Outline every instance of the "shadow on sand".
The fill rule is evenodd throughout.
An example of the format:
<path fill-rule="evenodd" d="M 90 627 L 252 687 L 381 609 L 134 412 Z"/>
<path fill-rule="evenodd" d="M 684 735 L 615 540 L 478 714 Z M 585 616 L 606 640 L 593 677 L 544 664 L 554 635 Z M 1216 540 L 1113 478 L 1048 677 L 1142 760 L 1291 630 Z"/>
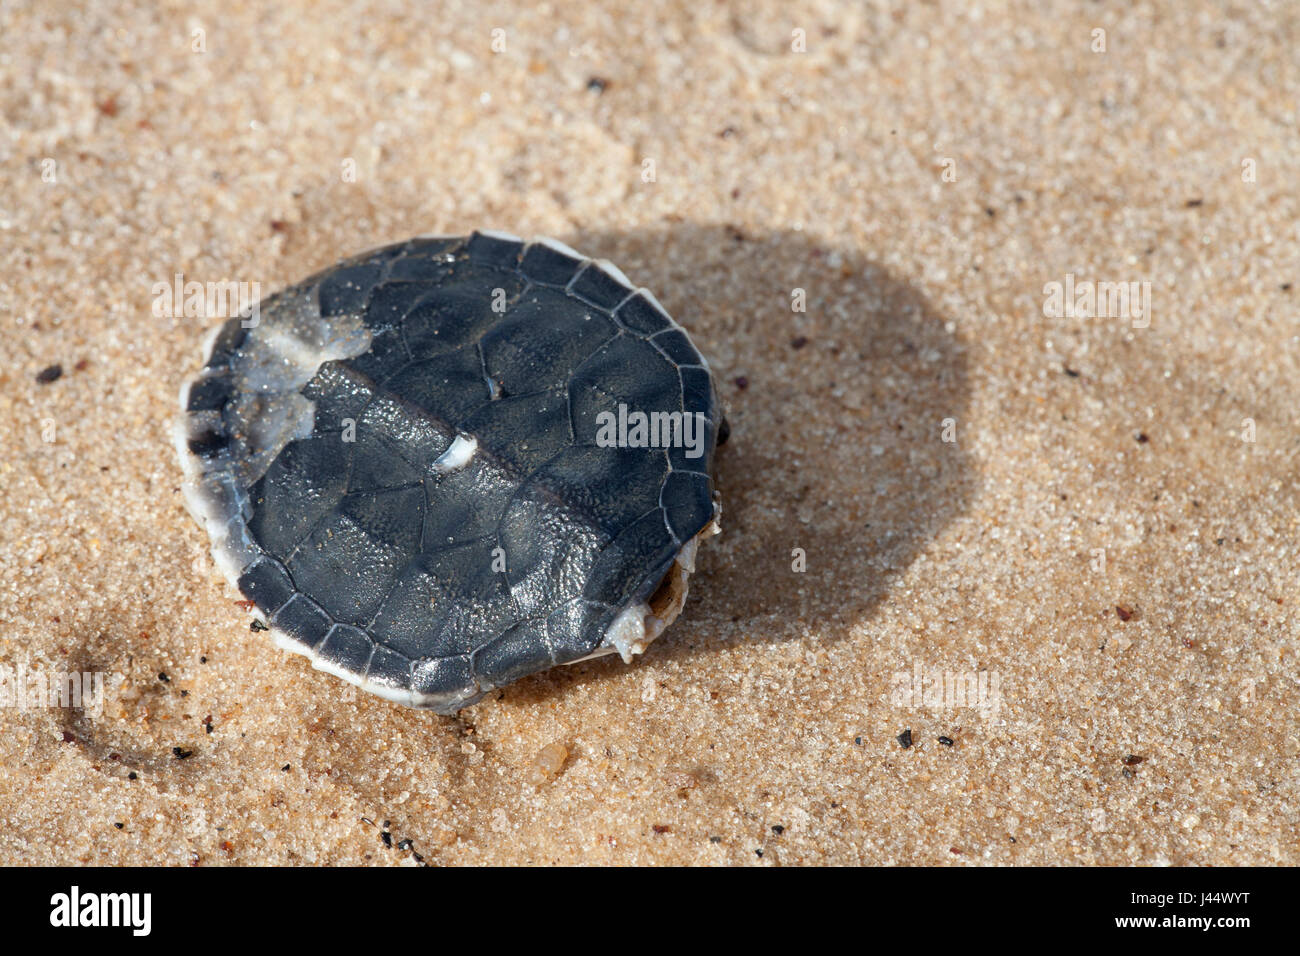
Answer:
<path fill-rule="evenodd" d="M 731 426 L 731 439 L 720 451 L 716 479 L 723 501 L 723 534 L 704 546 L 684 614 L 647 653 L 646 660 L 682 658 L 736 641 L 786 641 L 810 630 L 831 641 L 868 616 L 885 595 L 892 576 L 902 573 L 941 528 L 968 505 L 975 483 L 959 441 L 944 441 L 945 419 L 960 433 L 969 402 L 964 346 L 918 290 L 870 259 L 795 231 L 748 237 L 729 227 L 681 224 L 624 233 L 582 233 L 562 238 L 587 255 L 607 258 L 657 295 L 711 361 Z M 621 661 L 611 657 L 553 669 L 513 685 L 506 694 L 520 703 L 621 672 Z M 791 310 L 794 289 L 806 291 L 806 313 Z M 796 548 L 806 555 L 806 572 L 795 572 Z"/>

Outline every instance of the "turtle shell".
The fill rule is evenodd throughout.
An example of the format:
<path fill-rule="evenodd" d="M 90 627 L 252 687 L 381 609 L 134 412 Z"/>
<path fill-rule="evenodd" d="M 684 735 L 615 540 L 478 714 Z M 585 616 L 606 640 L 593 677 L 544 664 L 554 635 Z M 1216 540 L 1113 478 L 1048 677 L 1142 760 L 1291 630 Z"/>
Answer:
<path fill-rule="evenodd" d="M 612 264 L 584 258 L 559 242 L 482 232 L 461 238 L 425 237 L 363 253 L 271 296 L 251 314 L 230 319 L 210 336 L 202 373 L 182 388 L 177 440 L 189 508 L 211 537 L 214 559 L 282 647 L 308 656 L 315 666 L 392 700 L 449 714 L 523 675 L 609 651 L 637 653 L 679 612 L 698 540 L 717 529 L 712 467 L 722 414 L 705 358 L 647 290 L 634 288 Z"/>

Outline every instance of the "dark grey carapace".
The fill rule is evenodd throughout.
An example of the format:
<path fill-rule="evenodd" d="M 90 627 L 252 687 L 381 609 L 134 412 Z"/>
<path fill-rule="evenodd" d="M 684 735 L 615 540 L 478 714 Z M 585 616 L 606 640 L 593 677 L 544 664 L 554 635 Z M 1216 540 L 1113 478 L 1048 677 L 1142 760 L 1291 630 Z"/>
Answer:
<path fill-rule="evenodd" d="M 183 388 L 176 437 L 189 509 L 211 537 L 214 559 L 281 646 L 309 657 L 315 666 L 393 701 L 449 714 L 525 674 L 604 653 L 638 654 L 680 613 L 698 542 L 717 531 L 719 510 L 710 474 L 722 416 L 708 366 L 688 337 L 646 290 L 635 288 L 612 264 L 586 259 L 561 243 L 483 232 L 461 238 L 421 237 L 354 257 L 268 298 L 255 315 L 232 319 L 212 332 L 202 372 Z"/>

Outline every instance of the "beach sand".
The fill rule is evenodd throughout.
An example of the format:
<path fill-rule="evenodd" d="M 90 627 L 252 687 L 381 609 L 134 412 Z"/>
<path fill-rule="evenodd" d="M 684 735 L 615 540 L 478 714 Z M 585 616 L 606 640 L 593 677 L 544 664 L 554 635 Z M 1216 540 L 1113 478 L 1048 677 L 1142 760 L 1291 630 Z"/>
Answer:
<path fill-rule="evenodd" d="M 98 672 L 108 681 L 103 709 L 0 706 L 0 864 L 1299 864 L 1296 398 L 1300 375 L 1300 9 L 1284 3 L 1145 2 L 520 4 L 185 4 L 86 3 L 0 6 L 0 666 L 10 678 Z M 155 283 L 249 281 L 268 293 L 352 253 L 417 234 L 481 228 L 553 236 L 614 263 L 657 295 L 713 363 L 733 431 L 719 463 L 723 534 L 704 545 L 684 616 L 631 667 L 611 657 L 526 678 L 449 719 L 356 693 L 251 631 L 183 504 L 170 430 L 179 384 L 198 367 L 202 334 L 221 319 L 154 314 Z M 1102 315 L 1055 306 L 1104 282 Z"/>

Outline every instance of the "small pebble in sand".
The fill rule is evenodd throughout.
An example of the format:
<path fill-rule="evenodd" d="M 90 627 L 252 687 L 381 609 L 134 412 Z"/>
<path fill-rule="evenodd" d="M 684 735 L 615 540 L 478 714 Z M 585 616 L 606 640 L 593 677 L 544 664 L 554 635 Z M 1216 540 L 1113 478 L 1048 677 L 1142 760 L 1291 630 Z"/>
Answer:
<path fill-rule="evenodd" d="M 63 373 L 63 367 L 59 364 L 52 364 L 40 371 L 36 376 L 36 381 L 40 384 L 49 384 L 59 379 Z"/>
<path fill-rule="evenodd" d="M 557 742 L 546 746 L 534 757 L 527 774 L 527 782 L 534 786 L 540 786 L 553 780 L 558 776 L 568 756 L 568 750 L 564 745 Z"/>
<path fill-rule="evenodd" d="M 904 749 L 909 749 L 912 745 L 912 732 L 909 728 L 900 733 L 896 738 L 899 744 Z"/>

